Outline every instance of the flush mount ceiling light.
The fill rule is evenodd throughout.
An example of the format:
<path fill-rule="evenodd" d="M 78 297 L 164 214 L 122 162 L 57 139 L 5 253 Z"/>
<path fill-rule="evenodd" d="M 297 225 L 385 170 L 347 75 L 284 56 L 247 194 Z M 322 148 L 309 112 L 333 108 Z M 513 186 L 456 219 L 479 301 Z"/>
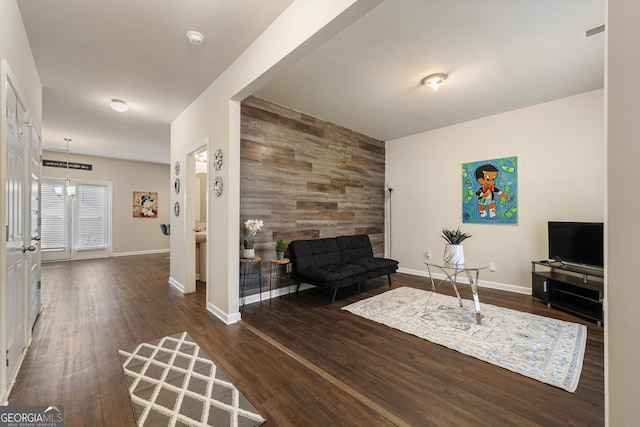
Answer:
<path fill-rule="evenodd" d="M 116 99 L 112 99 L 110 103 L 110 107 L 114 110 L 118 112 L 125 112 L 128 110 L 128 106 L 126 102 L 122 100 Z"/>
<path fill-rule="evenodd" d="M 197 46 L 203 43 L 204 39 L 204 38 L 203 34 L 197 31 L 188 31 L 186 35 L 188 39 L 191 44 Z"/>
<path fill-rule="evenodd" d="M 437 91 L 439 87 L 447 78 L 447 74 L 441 73 L 435 73 L 437 74 L 432 74 L 425 77 L 421 80 L 421 84 L 430 87 L 433 91 Z"/>

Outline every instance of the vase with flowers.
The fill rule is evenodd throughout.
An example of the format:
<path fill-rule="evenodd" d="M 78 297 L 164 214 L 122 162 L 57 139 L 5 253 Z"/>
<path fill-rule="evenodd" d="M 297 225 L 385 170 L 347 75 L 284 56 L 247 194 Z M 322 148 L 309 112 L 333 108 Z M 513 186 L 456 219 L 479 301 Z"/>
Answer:
<path fill-rule="evenodd" d="M 242 258 L 255 258 L 254 242 L 254 238 L 258 231 L 260 231 L 264 225 L 263 220 L 254 219 L 250 219 L 244 222 L 246 231 L 245 233 L 245 237 L 243 241 L 243 251 Z"/>

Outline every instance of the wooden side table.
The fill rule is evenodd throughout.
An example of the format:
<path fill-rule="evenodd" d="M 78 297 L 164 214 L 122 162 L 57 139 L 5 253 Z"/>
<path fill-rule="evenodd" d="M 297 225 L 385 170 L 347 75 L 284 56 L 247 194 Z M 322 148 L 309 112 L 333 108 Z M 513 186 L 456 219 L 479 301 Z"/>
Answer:
<path fill-rule="evenodd" d="M 291 282 L 288 271 L 288 267 L 290 264 L 290 259 L 286 258 L 281 259 L 270 259 L 270 275 L 269 292 L 271 296 L 274 282 L 277 290 L 280 284 L 286 284 L 288 288 L 289 292 L 289 300 L 290 302 L 291 295 L 290 288 Z M 270 298 L 269 302 L 271 303 L 271 298 Z"/>
<path fill-rule="evenodd" d="M 260 303 L 262 307 L 262 282 L 261 261 L 261 257 L 257 256 L 253 258 L 240 258 L 240 272 L 239 276 L 241 284 L 241 291 L 242 305 L 245 305 L 246 297 L 246 289 L 247 281 L 253 276 L 258 276 L 259 289 Z M 257 266 L 257 273 L 255 270 Z M 253 269 L 255 271 L 250 271 Z"/>

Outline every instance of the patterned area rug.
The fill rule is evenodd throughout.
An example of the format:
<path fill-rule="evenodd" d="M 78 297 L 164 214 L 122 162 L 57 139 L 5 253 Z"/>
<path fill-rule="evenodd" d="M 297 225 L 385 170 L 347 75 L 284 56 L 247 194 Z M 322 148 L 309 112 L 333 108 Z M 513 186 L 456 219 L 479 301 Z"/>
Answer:
<path fill-rule="evenodd" d="M 476 324 L 474 303 L 470 300 L 463 300 L 463 307 L 459 306 L 457 298 L 414 288 L 401 287 L 344 307 L 347 311 L 455 350 L 537 380 L 572 392 L 576 390 L 582 369 L 587 331 L 584 325 L 558 320 L 481 303 L 481 325 Z"/>
<path fill-rule="evenodd" d="M 138 426 L 231 426 L 245 427 L 262 425 L 265 420 L 185 331 L 171 336 L 140 344 L 131 349 L 119 350 L 120 358 L 132 405 Z"/>

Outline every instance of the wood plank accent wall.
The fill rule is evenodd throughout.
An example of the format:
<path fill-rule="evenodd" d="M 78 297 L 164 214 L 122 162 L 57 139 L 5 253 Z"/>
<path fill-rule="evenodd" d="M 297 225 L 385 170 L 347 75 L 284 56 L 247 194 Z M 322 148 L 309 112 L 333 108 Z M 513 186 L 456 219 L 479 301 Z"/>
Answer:
<path fill-rule="evenodd" d="M 256 254 L 263 259 L 263 282 L 268 284 L 269 260 L 275 257 L 274 242 L 280 238 L 288 241 L 364 233 L 369 235 L 376 256 L 383 256 L 384 252 L 385 149 L 384 142 L 255 97 L 249 97 L 241 103 L 241 182 L 240 194 L 241 236 L 244 232 L 244 221 L 254 218 L 264 220 L 265 226 L 255 237 Z"/>

